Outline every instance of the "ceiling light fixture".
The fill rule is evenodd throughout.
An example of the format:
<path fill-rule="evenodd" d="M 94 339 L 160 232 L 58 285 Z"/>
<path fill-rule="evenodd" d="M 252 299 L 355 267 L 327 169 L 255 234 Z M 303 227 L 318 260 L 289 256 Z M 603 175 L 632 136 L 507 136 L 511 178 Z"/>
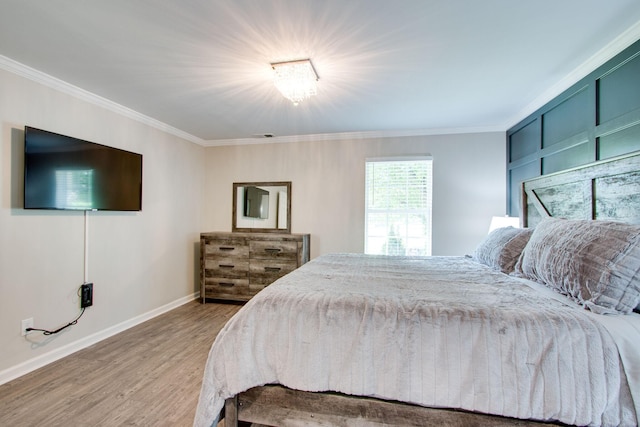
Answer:
<path fill-rule="evenodd" d="M 274 84 L 284 97 L 290 100 L 295 105 L 317 94 L 317 82 L 319 78 L 312 64 L 310 59 L 299 60 L 283 62 L 271 63 L 272 68 L 274 71 Z"/>

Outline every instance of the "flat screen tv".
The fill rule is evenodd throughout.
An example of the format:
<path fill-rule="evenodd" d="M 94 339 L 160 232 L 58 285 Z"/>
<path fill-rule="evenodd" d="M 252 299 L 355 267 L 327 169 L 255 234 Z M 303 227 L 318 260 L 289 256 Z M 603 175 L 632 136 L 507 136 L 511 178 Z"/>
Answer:
<path fill-rule="evenodd" d="M 27 126 L 24 135 L 24 209 L 84 210 L 140 211 L 142 203 L 142 155 Z"/>

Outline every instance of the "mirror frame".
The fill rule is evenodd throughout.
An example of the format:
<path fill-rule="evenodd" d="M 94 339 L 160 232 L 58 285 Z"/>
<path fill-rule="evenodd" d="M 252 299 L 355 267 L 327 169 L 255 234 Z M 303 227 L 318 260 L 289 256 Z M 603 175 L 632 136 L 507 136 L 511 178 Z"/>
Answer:
<path fill-rule="evenodd" d="M 291 181 L 286 181 L 284 182 L 251 182 L 233 183 L 232 212 L 232 232 L 250 232 L 273 233 L 282 233 L 291 234 Z M 237 227 L 238 217 L 242 213 L 237 211 L 237 196 L 239 187 L 246 187 L 246 186 L 269 187 L 285 187 L 287 194 L 287 201 L 286 212 L 287 214 L 286 229 L 280 228 L 243 228 Z"/>

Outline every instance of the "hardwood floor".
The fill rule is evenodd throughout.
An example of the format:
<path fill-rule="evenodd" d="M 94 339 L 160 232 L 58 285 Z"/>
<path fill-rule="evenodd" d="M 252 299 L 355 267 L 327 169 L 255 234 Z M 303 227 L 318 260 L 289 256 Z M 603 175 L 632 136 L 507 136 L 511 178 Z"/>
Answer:
<path fill-rule="evenodd" d="M 229 318 L 239 310 L 240 305 L 213 303 L 204 305 L 194 301 L 155 318 L 8 383 L 0 386 L 0 426 L 192 426 L 207 355 L 216 335 Z"/>

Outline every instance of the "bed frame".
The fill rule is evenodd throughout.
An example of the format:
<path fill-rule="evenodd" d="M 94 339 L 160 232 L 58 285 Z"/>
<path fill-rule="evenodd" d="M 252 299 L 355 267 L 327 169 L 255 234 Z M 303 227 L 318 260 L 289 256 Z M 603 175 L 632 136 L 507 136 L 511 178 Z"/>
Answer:
<path fill-rule="evenodd" d="M 362 425 L 410 426 L 531 426 L 550 425 L 550 423 L 522 420 L 449 409 L 423 407 L 404 403 L 332 393 L 314 393 L 288 389 L 278 384 L 253 388 L 225 401 L 225 427 L 236 427 L 240 421 L 261 425 L 282 426 L 337 426 Z M 533 227 L 545 217 L 558 217 L 572 219 L 618 220 L 629 223 L 640 224 L 640 152 L 529 180 L 522 183 L 521 202 L 521 223 L 526 227 Z"/>
<path fill-rule="evenodd" d="M 239 421 L 261 426 L 363 426 L 393 426 L 422 427 L 426 426 L 455 427 L 491 426 L 496 427 L 531 427 L 545 425 L 563 425 L 530 421 L 448 409 L 423 407 L 399 402 L 327 392 L 315 393 L 290 389 L 279 385 L 269 385 L 250 389 L 225 401 L 225 427 L 237 426 Z"/>

